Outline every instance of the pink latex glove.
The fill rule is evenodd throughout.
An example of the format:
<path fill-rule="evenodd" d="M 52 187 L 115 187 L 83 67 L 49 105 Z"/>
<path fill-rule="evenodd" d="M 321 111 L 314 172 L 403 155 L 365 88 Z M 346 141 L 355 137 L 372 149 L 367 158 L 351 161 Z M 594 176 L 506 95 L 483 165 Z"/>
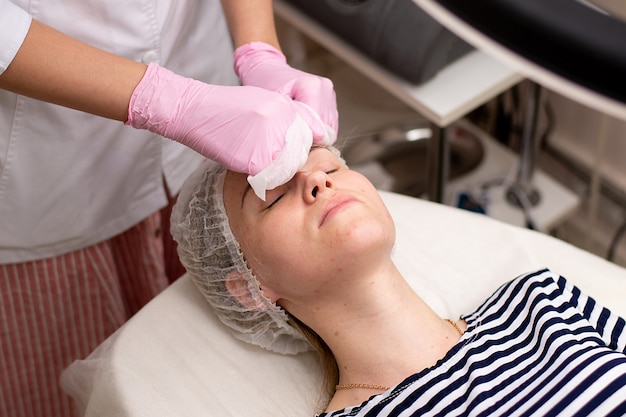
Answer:
<path fill-rule="evenodd" d="M 240 46 L 235 50 L 234 59 L 235 71 L 244 85 L 259 87 L 286 95 L 296 101 L 306 104 L 318 114 L 326 127 L 326 135 L 322 137 L 314 135 L 314 142 L 325 145 L 331 145 L 337 140 L 338 116 L 335 91 L 332 83 L 329 79 L 304 72 L 293 68 L 287 64 L 285 56 L 271 45 L 261 42 L 253 42 Z"/>
<path fill-rule="evenodd" d="M 181 143 L 234 171 L 252 174 L 247 178 L 258 197 L 265 199 L 265 192 L 287 182 L 305 163 L 314 137 L 325 136 L 325 128 L 317 115 L 307 106 L 275 92 L 252 86 L 224 86 L 212 85 L 180 76 L 152 62 L 131 97 L 127 124 L 139 129 L 146 129 Z"/>

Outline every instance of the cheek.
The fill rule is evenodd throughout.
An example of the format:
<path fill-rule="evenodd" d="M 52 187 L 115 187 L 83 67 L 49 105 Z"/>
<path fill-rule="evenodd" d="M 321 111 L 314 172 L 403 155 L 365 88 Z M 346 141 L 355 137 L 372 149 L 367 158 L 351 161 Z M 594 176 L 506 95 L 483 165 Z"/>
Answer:
<path fill-rule="evenodd" d="M 360 211 L 340 222 L 333 232 L 325 241 L 326 253 L 324 269 L 329 272 L 339 272 L 373 264 L 383 261 L 391 255 L 395 241 L 395 226 L 389 213 L 381 205 L 381 209 L 371 209 Z"/>
<path fill-rule="evenodd" d="M 292 223 L 285 219 L 278 221 L 267 221 L 246 227 L 243 231 L 244 238 L 240 240 L 243 251 L 250 267 L 259 279 L 264 281 L 275 278 L 281 271 L 288 270 L 302 260 L 298 257 L 304 250 L 296 239 L 301 235 L 288 225 Z"/>

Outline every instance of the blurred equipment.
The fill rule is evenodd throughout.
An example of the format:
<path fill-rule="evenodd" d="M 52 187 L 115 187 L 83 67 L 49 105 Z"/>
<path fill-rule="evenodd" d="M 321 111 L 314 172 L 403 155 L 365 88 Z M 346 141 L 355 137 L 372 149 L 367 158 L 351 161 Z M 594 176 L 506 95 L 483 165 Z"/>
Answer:
<path fill-rule="evenodd" d="M 583 1 L 561 0 L 483 0 L 478 8 L 474 3 L 463 0 L 412 0 L 440 23 L 477 48 L 509 65 L 539 84 L 571 99 L 619 119 L 626 120 L 626 84 L 623 80 L 626 68 L 626 23 Z"/>
<path fill-rule="evenodd" d="M 370 135 L 356 139 L 343 151 L 343 155 L 349 165 L 356 170 L 368 170 L 377 169 L 372 164 L 383 170 L 379 175 L 388 176 L 388 182 L 376 184 L 379 188 L 417 197 L 423 197 L 428 190 L 428 174 L 427 169 L 429 156 L 428 151 L 433 133 L 432 124 L 424 119 L 416 119 L 384 126 Z M 483 147 L 479 140 L 471 133 L 459 126 L 453 124 L 445 130 L 446 142 L 449 147 L 448 180 L 462 176 L 478 166 L 483 157 Z"/>
<path fill-rule="evenodd" d="M 418 84 L 431 80 L 440 69 L 473 49 L 470 45 L 448 30 L 409 0 L 286 0 L 290 3 L 353 46 L 367 56 L 388 70 L 414 84 Z"/>

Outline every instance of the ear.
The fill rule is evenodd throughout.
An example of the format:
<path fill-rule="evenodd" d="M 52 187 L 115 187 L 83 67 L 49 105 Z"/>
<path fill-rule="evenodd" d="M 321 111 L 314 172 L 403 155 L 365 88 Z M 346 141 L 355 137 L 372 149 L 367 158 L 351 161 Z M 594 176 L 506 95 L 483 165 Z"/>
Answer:
<path fill-rule="evenodd" d="M 225 283 L 227 289 L 232 296 L 238 300 L 238 302 L 248 309 L 254 311 L 262 310 L 265 306 L 262 300 L 253 297 L 248 288 L 248 283 L 247 279 L 237 272 L 232 272 L 227 275 Z"/>

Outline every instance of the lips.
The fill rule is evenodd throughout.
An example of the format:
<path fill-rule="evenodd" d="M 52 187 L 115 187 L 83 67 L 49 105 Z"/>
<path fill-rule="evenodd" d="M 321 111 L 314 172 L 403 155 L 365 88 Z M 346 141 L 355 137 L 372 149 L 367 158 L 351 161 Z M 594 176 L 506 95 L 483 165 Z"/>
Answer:
<path fill-rule="evenodd" d="M 328 218 L 336 213 L 346 206 L 356 201 L 357 201 L 354 197 L 342 195 L 336 195 L 326 202 L 323 209 L 321 218 L 319 226 L 321 227 L 326 221 Z"/>

